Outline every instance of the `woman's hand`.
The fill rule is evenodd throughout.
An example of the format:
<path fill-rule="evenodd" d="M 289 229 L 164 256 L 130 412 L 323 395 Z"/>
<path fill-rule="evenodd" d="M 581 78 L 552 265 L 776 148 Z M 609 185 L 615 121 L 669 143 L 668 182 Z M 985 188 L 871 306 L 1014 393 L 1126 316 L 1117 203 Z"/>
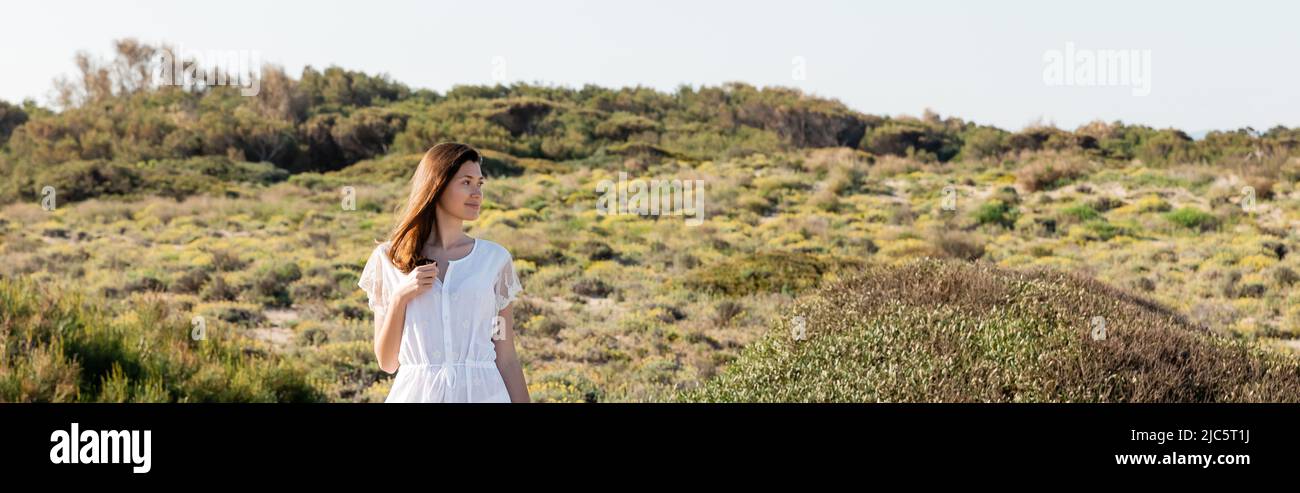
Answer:
<path fill-rule="evenodd" d="M 396 288 L 395 292 L 398 297 L 405 302 L 410 300 L 430 289 L 434 284 L 439 271 L 436 263 L 430 263 L 430 264 L 417 266 L 412 269 L 403 279 Z"/>

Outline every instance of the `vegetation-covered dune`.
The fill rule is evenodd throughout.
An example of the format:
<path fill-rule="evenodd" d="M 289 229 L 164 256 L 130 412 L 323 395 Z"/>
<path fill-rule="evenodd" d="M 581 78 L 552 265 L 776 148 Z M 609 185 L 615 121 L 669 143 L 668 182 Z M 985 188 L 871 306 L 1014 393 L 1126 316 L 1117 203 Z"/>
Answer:
<path fill-rule="evenodd" d="M 890 267 L 878 267 L 829 285 L 796 304 L 769 334 L 753 344 L 718 377 L 680 397 L 681 401 L 772 402 L 1300 402 L 1300 367 L 1295 360 L 1237 340 L 1227 339 L 1189 324 L 1182 316 L 1154 302 L 1094 280 L 1045 270 L 1018 273 L 983 264 L 931 260 Z"/>

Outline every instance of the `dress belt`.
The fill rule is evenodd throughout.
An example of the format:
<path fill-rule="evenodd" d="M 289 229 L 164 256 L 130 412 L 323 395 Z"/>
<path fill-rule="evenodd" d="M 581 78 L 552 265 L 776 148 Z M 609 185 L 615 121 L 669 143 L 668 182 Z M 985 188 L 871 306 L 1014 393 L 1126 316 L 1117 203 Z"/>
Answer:
<path fill-rule="evenodd" d="M 465 360 L 467 361 L 437 363 L 415 364 L 399 364 L 399 372 L 405 368 L 414 368 L 418 369 L 425 368 L 429 368 L 444 367 L 444 371 L 438 372 L 449 388 L 454 387 L 456 382 L 453 371 L 445 371 L 445 367 L 449 366 L 456 367 L 484 368 L 493 369 L 497 369 L 495 361 L 479 360 Z"/>

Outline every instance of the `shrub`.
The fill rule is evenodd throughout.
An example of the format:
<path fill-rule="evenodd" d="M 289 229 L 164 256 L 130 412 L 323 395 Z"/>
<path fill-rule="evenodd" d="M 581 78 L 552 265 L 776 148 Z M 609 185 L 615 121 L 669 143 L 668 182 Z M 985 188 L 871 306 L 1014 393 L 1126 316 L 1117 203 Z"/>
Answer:
<path fill-rule="evenodd" d="M 1211 214 L 1196 208 L 1190 207 L 1183 207 L 1168 213 L 1164 215 L 1165 219 L 1177 225 L 1191 230 L 1203 232 L 1212 230 L 1218 228 L 1218 221 L 1216 217 Z"/>
<path fill-rule="evenodd" d="M 737 301 L 729 299 L 724 299 L 715 304 L 715 314 L 713 322 L 720 326 L 726 326 L 744 311 L 744 305 Z"/>
<path fill-rule="evenodd" d="M 19 127 L 28 120 L 28 115 L 21 107 L 13 105 L 4 101 L 0 101 L 0 147 L 4 146 L 15 128 Z"/>
<path fill-rule="evenodd" d="M 1005 142 L 1011 152 L 1018 153 L 1029 151 L 1058 150 L 1070 149 L 1077 146 L 1077 140 L 1074 135 L 1051 126 L 1035 125 L 1016 133 L 1006 136 Z"/>
<path fill-rule="evenodd" d="M 985 245 L 972 235 L 945 229 L 935 233 L 932 242 L 940 253 L 952 258 L 968 261 L 973 261 L 985 256 Z"/>
<path fill-rule="evenodd" d="M 1260 200 L 1266 200 L 1274 198 L 1274 190 L 1277 183 L 1274 178 L 1265 176 L 1252 175 L 1245 178 L 1246 184 L 1255 190 L 1256 197 Z"/>
<path fill-rule="evenodd" d="M 578 249 L 578 252 L 584 255 L 589 259 L 593 261 L 610 260 L 615 259 L 617 256 L 614 250 L 607 244 L 601 241 L 593 240 L 582 244 Z"/>
<path fill-rule="evenodd" d="M 812 254 L 788 252 L 761 252 L 728 260 L 691 272 L 684 282 L 688 288 L 704 292 L 733 296 L 743 296 L 756 293 L 795 293 L 817 285 L 825 272 L 831 270 L 832 266 Z"/>
<path fill-rule="evenodd" d="M 1083 222 L 1094 220 L 1101 218 L 1101 214 L 1089 204 L 1075 204 L 1065 208 L 1060 212 L 1063 216 L 1071 218 L 1078 221 Z"/>
<path fill-rule="evenodd" d="M 1300 274 L 1298 274 L 1293 270 L 1284 266 L 1277 266 L 1272 272 L 1273 279 L 1280 287 L 1290 287 L 1300 280 Z"/>
<path fill-rule="evenodd" d="M 76 161 L 50 166 L 38 174 L 35 180 L 36 187 L 53 186 L 56 193 L 56 199 L 60 202 L 78 201 L 101 196 L 130 194 L 139 188 L 144 181 L 136 170 L 119 164 L 100 160 L 94 161 Z M 34 197 L 41 190 L 31 190 Z"/>
<path fill-rule="evenodd" d="M 1087 162 L 1072 158 L 1051 160 L 1040 160 L 1021 167 L 1016 173 L 1018 183 L 1029 192 L 1055 189 L 1083 176 L 1089 171 L 1090 167 Z"/>
<path fill-rule="evenodd" d="M 1154 195 L 1148 195 L 1138 200 L 1134 205 L 1135 209 L 1139 212 L 1166 212 L 1172 209 L 1170 204 L 1159 197 Z"/>
<path fill-rule="evenodd" d="M 286 307 L 292 305 L 292 300 L 288 286 L 302 277 L 300 269 L 296 263 L 286 262 L 261 267 L 254 275 L 252 287 L 253 293 L 262 304 L 274 307 Z"/>
<path fill-rule="evenodd" d="M 314 275 L 295 282 L 290 289 L 290 295 L 293 300 L 324 300 L 333 298 L 335 294 L 338 284 L 330 278 L 323 275 Z"/>
<path fill-rule="evenodd" d="M 653 120 L 623 111 L 613 112 L 609 117 L 595 126 L 593 133 L 596 137 L 618 141 L 626 140 L 630 136 L 658 129 L 658 124 Z"/>
<path fill-rule="evenodd" d="M 199 293 L 203 287 L 209 280 L 210 276 L 206 270 L 202 268 L 191 268 L 180 275 L 174 280 L 170 287 L 171 290 L 178 293 L 193 294 Z"/>
<path fill-rule="evenodd" d="M 607 297 L 614 292 L 614 288 L 604 281 L 600 279 L 591 277 L 584 277 L 575 282 L 572 287 L 572 291 L 577 294 L 584 296 L 598 298 L 603 298 Z"/>
<path fill-rule="evenodd" d="M 978 159 L 997 158 L 1004 154 L 1008 149 L 1005 143 L 1007 133 L 999 129 L 988 127 L 977 127 L 966 134 L 961 153 L 964 158 Z"/>
<path fill-rule="evenodd" d="M 1089 202 L 1087 205 L 1098 212 L 1103 213 L 1114 209 L 1124 205 L 1122 201 L 1109 196 L 1101 196 Z"/>
<path fill-rule="evenodd" d="M 864 134 L 859 147 L 874 154 L 915 157 L 923 161 L 949 161 L 963 148 L 960 139 L 934 123 L 915 120 L 894 120 L 875 128 Z"/>
<path fill-rule="evenodd" d="M 1108 222 L 1103 219 L 1098 219 L 1085 222 L 1084 226 L 1087 231 L 1096 238 L 1106 242 L 1116 236 L 1129 234 L 1128 230 L 1117 226 Z"/>
<path fill-rule="evenodd" d="M 1004 201 L 995 199 L 982 204 L 973 214 L 975 219 L 978 224 L 983 225 L 989 224 L 998 225 L 1011 230 L 1019 216 L 1019 211 Z"/>
<path fill-rule="evenodd" d="M 217 271 L 228 272 L 241 270 L 249 263 L 242 259 L 236 251 L 225 249 L 212 248 L 206 251 L 213 257 L 212 264 Z"/>
<path fill-rule="evenodd" d="M 230 284 L 226 281 L 224 275 L 215 275 L 210 282 L 205 284 L 200 293 L 201 299 L 208 301 L 233 301 L 238 298 L 240 291 L 238 287 Z"/>
<path fill-rule="evenodd" d="M 265 318 L 261 312 L 256 310 L 252 305 L 226 304 L 216 305 L 204 311 L 204 313 L 211 315 L 217 320 L 231 324 L 242 326 L 251 327 L 263 322 Z"/>
<path fill-rule="evenodd" d="M 129 280 L 122 288 L 124 293 L 143 292 L 159 292 L 167 289 L 166 283 L 152 275 L 143 275 Z"/>

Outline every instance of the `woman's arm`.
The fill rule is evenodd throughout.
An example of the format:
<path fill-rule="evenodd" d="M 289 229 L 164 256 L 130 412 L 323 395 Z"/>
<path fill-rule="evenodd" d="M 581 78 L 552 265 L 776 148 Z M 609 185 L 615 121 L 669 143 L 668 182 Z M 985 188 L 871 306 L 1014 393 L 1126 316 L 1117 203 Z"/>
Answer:
<path fill-rule="evenodd" d="M 511 307 L 507 306 L 499 312 L 498 316 L 502 319 L 500 339 L 493 339 L 496 353 L 496 365 L 505 383 L 511 402 L 516 403 L 531 403 L 525 378 L 519 361 L 514 343 L 513 319 Z"/>
<path fill-rule="evenodd" d="M 436 264 L 415 267 L 393 291 L 387 298 L 387 302 L 383 317 L 376 317 L 376 325 L 374 341 L 374 349 L 380 369 L 391 374 L 398 370 L 398 357 L 407 307 L 410 300 L 421 293 L 431 288 L 438 273 Z"/>
<path fill-rule="evenodd" d="M 395 295 L 389 302 L 382 318 L 376 318 L 375 340 L 374 349 L 380 368 L 385 372 L 391 374 L 396 372 L 398 368 L 397 355 L 400 349 L 400 341 L 402 336 L 407 300 Z"/>

